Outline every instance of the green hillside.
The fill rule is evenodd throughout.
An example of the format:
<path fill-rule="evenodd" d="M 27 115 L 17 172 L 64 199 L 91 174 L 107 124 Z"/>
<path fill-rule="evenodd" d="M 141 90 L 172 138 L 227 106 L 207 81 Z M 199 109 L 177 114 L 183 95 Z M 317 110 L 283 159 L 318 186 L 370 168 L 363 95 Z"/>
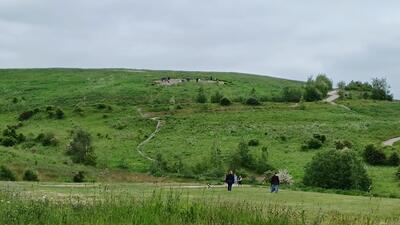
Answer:
<path fill-rule="evenodd" d="M 241 141 L 258 140 L 258 145 L 249 147 L 252 155 L 258 157 L 263 147 L 268 148 L 268 161 L 275 169 L 287 169 L 294 178 L 296 184 L 300 184 L 304 175 L 304 167 L 317 152 L 334 148 L 337 140 L 352 142 L 352 150 L 360 154 L 367 144 L 381 145 L 383 141 L 400 135 L 400 106 L 399 102 L 364 100 L 344 100 L 337 102 L 352 110 L 323 102 L 314 102 L 297 104 L 272 102 L 281 93 L 284 87 L 301 87 L 305 83 L 263 76 L 233 73 L 160 71 L 113 69 L 33 69 L 15 70 L 0 70 L 0 129 L 6 129 L 7 125 L 18 125 L 16 131 L 26 136 L 26 140 L 11 147 L 0 146 L 0 164 L 6 165 L 16 171 L 20 180 L 24 169 L 33 169 L 39 172 L 40 181 L 71 181 L 72 174 L 83 169 L 91 180 L 102 181 L 106 180 L 131 181 L 137 179 L 135 174 L 150 172 L 153 162 L 149 159 L 155 159 L 161 155 L 169 168 L 174 168 L 165 175 L 207 180 L 206 176 L 198 176 L 202 161 L 206 161 L 215 148 L 220 149 L 225 171 L 233 154 Z M 95 167 L 74 163 L 65 153 L 74 131 L 80 127 L 91 134 L 97 163 Z M 373 181 L 373 193 L 382 196 L 400 197 L 400 182 L 395 178 L 396 167 L 386 166 L 368 166 L 367 170 Z M 213 103 L 200 104 L 195 101 L 200 86 L 208 98 L 218 90 L 233 102 L 229 107 Z M 324 134 L 327 139 L 321 149 L 302 151 L 301 146 L 315 134 Z M 54 135 L 56 143 L 46 147 L 36 139 L 41 133 Z M 258 106 L 250 106 L 242 103 L 253 91 L 263 103 Z M 168 77 L 172 79 L 185 79 L 185 82 L 174 85 L 154 83 Z M 143 155 L 138 151 L 137 146 L 148 138 L 155 130 L 158 120 L 161 126 L 157 134 L 139 149 Z M 36 112 L 32 117 L 20 123 L 17 117 L 30 110 Z M 384 148 L 387 155 L 395 151 L 400 152 L 399 146 Z M 245 170 L 249 177 L 254 176 L 257 180 L 262 175 Z M 55 114 L 57 108 L 65 113 L 59 120 Z"/>

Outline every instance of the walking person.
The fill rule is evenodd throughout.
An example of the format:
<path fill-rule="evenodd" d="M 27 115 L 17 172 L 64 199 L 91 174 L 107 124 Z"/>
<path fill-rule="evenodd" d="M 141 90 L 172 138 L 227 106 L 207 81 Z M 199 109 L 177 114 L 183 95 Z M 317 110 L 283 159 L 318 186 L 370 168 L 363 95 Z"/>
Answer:
<path fill-rule="evenodd" d="M 239 176 L 238 179 L 238 186 L 241 186 L 242 184 L 242 180 L 243 180 L 242 176 Z"/>
<path fill-rule="evenodd" d="M 277 174 L 277 172 L 275 172 L 273 176 L 272 176 L 270 180 L 271 186 L 271 193 L 278 193 L 279 187 L 280 182 L 279 177 Z"/>
<path fill-rule="evenodd" d="M 234 181 L 235 178 L 234 177 L 233 171 L 228 171 L 230 172 L 226 175 L 225 182 L 227 183 L 228 187 L 228 191 L 232 191 L 232 187 L 234 183 L 235 179 Z"/>

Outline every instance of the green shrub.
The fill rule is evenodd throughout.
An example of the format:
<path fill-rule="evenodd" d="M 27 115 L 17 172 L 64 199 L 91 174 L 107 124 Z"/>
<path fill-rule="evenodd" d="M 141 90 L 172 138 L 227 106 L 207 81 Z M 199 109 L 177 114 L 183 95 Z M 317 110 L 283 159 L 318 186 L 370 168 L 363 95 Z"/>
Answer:
<path fill-rule="evenodd" d="M 23 179 L 25 181 L 39 181 L 39 180 L 38 176 L 36 172 L 31 170 L 27 170 L 24 172 Z"/>
<path fill-rule="evenodd" d="M 251 139 L 248 143 L 249 146 L 258 146 L 259 144 L 259 140 L 257 139 Z"/>
<path fill-rule="evenodd" d="M 375 100 L 387 100 L 391 101 L 393 100 L 393 96 L 390 92 L 390 88 L 388 84 L 387 83 L 386 79 L 382 78 L 383 79 L 374 78 L 372 81 L 372 93 L 371 98 Z"/>
<path fill-rule="evenodd" d="M 356 189 L 366 191 L 368 190 L 371 184 L 371 180 L 368 176 L 365 168 L 361 160 L 351 151 L 342 151 L 330 150 L 317 153 L 313 158 L 311 162 L 306 166 L 303 181 L 305 185 L 324 188 L 343 189 Z"/>
<path fill-rule="evenodd" d="M 400 180 L 400 167 L 399 167 L 396 173 L 396 177 Z"/>
<path fill-rule="evenodd" d="M 225 97 L 223 97 L 220 101 L 220 105 L 224 106 L 228 106 L 231 105 L 231 100 L 229 98 Z"/>
<path fill-rule="evenodd" d="M 166 161 L 161 153 L 158 153 L 150 168 L 150 172 L 153 176 L 160 177 L 164 175 L 168 172 L 168 168 L 167 161 Z"/>
<path fill-rule="evenodd" d="M 111 106 L 104 103 L 98 103 L 94 105 L 96 109 L 101 110 L 105 110 L 112 111 L 112 107 Z"/>
<path fill-rule="evenodd" d="M 387 164 L 391 166 L 399 166 L 400 164 L 400 158 L 398 153 L 397 152 L 393 152 L 390 156 L 387 161 Z"/>
<path fill-rule="evenodd" d="M 42 139 L 41 142 L 43 146 L 57 146 L 59 142 L 58 140 L 53 133 L 46 133 Z"/>
<path fill-rule="evenodd" d="M 3 165 L 1 166 L 0 167 L 0 181 L 16 181 L 16 177 L 14 173 L 7 167 Z"/>
<path fill-rule="evenodd" d="M 80 129 L 74 132 L 74 136 L 67 149 L 67 155 L 70 155 L 74 163 L 81 163 L 87 165 L 95 166 L 96 164 L 96 156 L 91 141 L 92 143 L 91 135 L 87 132 Z"/>
<path fill-rule="evenodd" d="M 301 89 L 296 87 L 284 87 L 282 93 L 282 98 L 281 100 L 285 102 L 298 102 L 301 100 L 303 93 Z"/>
<path fill-rule="evenodd" d="M 353 145 L 350 141 L 344 140 L 345 141 L 338 140 L 336 141 L 335 142 L 335 146 L 337 150 L 342 150 L 346 148 L 350 149 L 354 146 Z"/>
<path fill-rule="evenodd" d="M 314 80 L 311 78 L 309 78 L 305 86 L 304 91 L 304 100 L 307 101 L 311 102 L 312 101 L 317 101 L 322 100 L 323 96 L 322 92 L 318 89 L 316 85 Z"/>
<path fill-rule="evenodd" d="M 315 138 L 311 138 L 307 143 L 307 148 L 310 149 L 319 149 L 321 148 L 323 144 L 320 139 Z"/>
<path fill-rule="evenodd" d="M 363 154 L 364 160 L 368 163 L 372 165 L 385 165 L 386 161 L 386 156 L 382 149 L 378 149 L 378 148 L 371 144 L 365 147 Z"/>
<path fill-rule="evenodd" d="M 261 104 L 258 100 L 257 98 L 253 97 L 249 97 L 245 102 L 246 105 L 251 105 L 256 106 Z"/>
<path fill-rule="evenodd" d="M 57 107 L 55 114 L 55 118 L 58 119 L 63 119 L 65 116 L 64 112 L 62 110 L 58 108 Z"/>
<path fill-rule="evenodd" d="M 326 135 L 321 134 L 323 135 L 319 134 L 314 134 L 313 137 L 314 138 L 319 140 L 323 143 L 325 143 L 326 139 Z"/>
<path fill-rule="evenodd" d="M 223 98 L 223 94 L 219 91 L 217 90 L 211 97 L 210 101 L 212 102 L 210 103 L 220 103 L 222 98 Z"/>
<path fill-rule="evenodd" d="M 20 121 L 22 121 L 30 119 L 35 113 L 31 110 L 27 111 L 26 111 L 20 114 L 18 118 L 19 118 Z"/>
<path fill-rule="evenodd" d="M 84 171 L 80 171 L 74 175 L 73 178 L 73 182 L 78 183 L 80 183 L 85 182 L 85 178 Z"/>
<path fill-rule="evenodd" d="M 199 103 L 206 103 L 207 101 L 207 97 L 203 88 L 201 86 L 198 90 L 198 93 L 196 98 L 196 102 Z"/>
<path fill-rule="evenodd" d="M 11 137 L 5 137 L 3 138 L 2 139 L 1 144 L 6 147 L 11 147 L 17 144 L 17 140 L 15 138 Z"/>

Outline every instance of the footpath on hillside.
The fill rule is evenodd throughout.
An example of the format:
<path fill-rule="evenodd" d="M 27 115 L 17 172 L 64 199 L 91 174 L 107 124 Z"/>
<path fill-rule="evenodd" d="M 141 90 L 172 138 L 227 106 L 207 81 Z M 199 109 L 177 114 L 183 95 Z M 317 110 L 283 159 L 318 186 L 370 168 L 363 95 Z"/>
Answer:
<path fill-rule="evenodd" d="M 324 100 L 324 101 L 329 103 L 333 105 L 337 105 L 341 107 L 351 111 L 352 110 L 348 107 L 344 105 L 340 105 L 335 102 L 336 100 L 340 98 L 339 91 L 340 90 L 333 90 L 328 93 L 328 98 Z M 384 146 L 393 146 L 395 143 L 400 141 L 400 137 L 396 137 L 385 141 L 381 144 Z"/>
<path fill-rule="evenodd" d="M 155 160 L 147 155 L 143 152 L 143 146 L 156 136 L 156 135 L 160 130 L 162 126 L 162 119 L 161 121 L 158 117 L 149 118 L 152 119 L 150 120 L 157 121 L 157 124 L 155 130 L 143 141 L 137 145 L 136 149 L 139 154 L 144 158 L 150 161 L 155 161 Z M 141 109 L 138 109 L 138 112 L 142 118 L 146 118 L 146 116 L 142 113 Z"/>

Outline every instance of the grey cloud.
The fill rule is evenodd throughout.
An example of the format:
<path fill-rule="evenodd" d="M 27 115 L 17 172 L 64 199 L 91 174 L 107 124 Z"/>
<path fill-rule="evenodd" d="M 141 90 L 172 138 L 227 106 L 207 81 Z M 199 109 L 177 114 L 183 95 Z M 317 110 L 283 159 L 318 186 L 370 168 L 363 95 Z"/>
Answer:
<path fill-rule="evenodd" d="M 400 5 L 397 0 L 388 1 L 384 3 L 370 0 L 339 1 L 315 0 L 305 1 L 285 0 L 281 1 L 265 0 L 206 0 L 202 1 L 176 0 L 165 1 L 161 0 L 136 1 L 116 0 L 76 0 L 64 1 L 42 0 L 1 0 L 0 5 L 0 67 L 128 67 L 133 68 L 207 70 L 248 72 L 305 80 L 309 75 L 325 72 L 336 81 L 356 79 L 368 80 L 375 76 L 386 76 L 392 85 L 397 98 L 400 98 L 400 68 L 395 60 L 399 57 L 400 16 L 396 10 Z"/>

